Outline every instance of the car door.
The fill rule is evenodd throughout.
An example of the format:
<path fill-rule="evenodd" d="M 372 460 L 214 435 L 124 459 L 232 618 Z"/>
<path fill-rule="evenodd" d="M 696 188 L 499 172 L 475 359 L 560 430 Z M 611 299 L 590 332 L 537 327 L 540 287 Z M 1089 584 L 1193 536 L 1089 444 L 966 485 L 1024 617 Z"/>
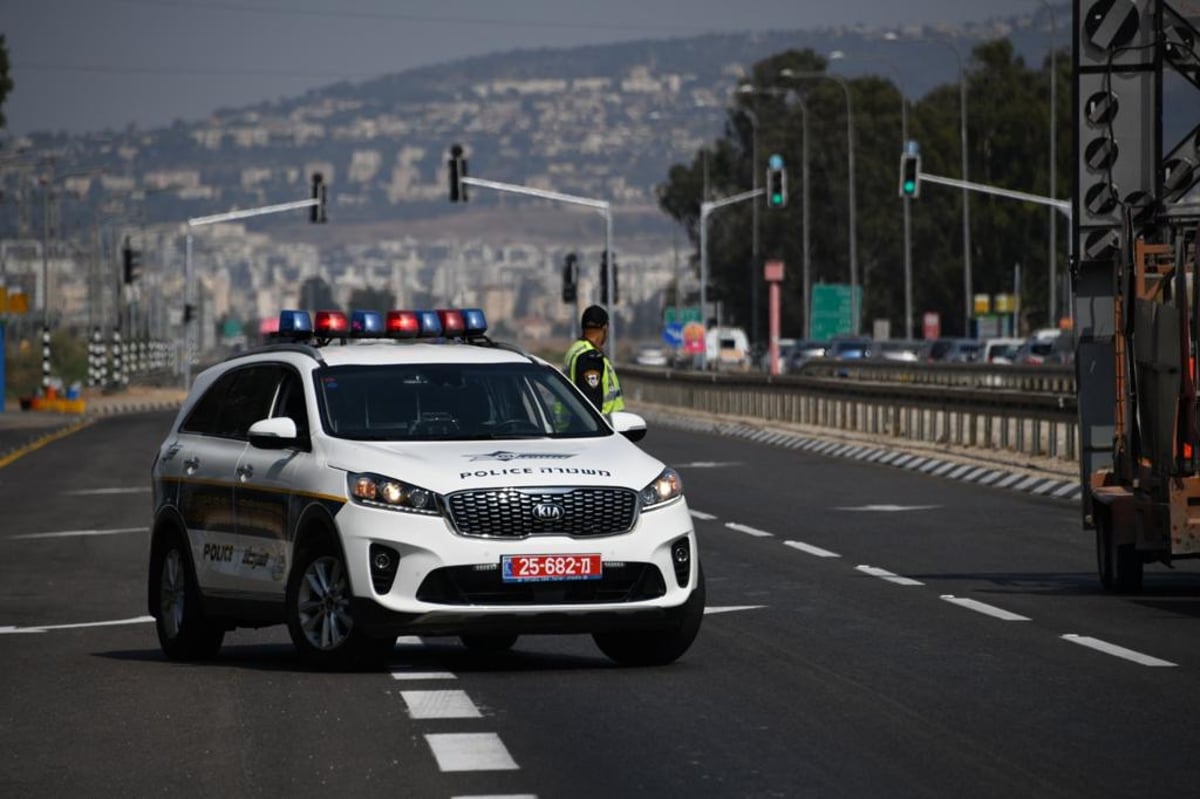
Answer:
<path fill-rule="evenodd" d="M 233 474 L 245 443 L 222 435 L 221 416 L 228 395 L 239 374 L 235 369 L 219 377 L 201 397 L 180 426 L 176 435 L 165 443 L 160 455 L 164 493 L 174 496 L 176 505 L 187 529 L 188 541 L 198 583 L 206 594 L 221 594 L 236 589 L 235 557 L 236 545 L 236 530 L 233 512 Z"/>
<path fill-rule="evenodd" d="M 258 420 L 264 418 L 289 417 L 297 424 L 298 446 L 281 449 L 260 449 L 250 445 L 245 448 L 237 466 L 237 480 L 234 496 L 240 554 L 238 566 L 242 588 L 259 599 L 283 598 L 294 524 L 305 500 L 302 475 L 311 465 L 310 425 L 304 384 L 298 372 L 288 365 L 280 364 L 274 366 L 269 380 L 260 381 L 260 389 L 270 385 L 270 399 Z"/>

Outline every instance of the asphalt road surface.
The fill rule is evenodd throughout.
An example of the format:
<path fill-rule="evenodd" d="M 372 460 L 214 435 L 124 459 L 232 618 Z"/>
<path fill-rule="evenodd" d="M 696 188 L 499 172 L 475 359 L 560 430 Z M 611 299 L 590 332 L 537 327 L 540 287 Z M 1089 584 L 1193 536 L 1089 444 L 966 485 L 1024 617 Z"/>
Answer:
<path fill-rule="evenodd" d="M 323 674 L 299 665 L 282 628 L 233 631 L 216 661 L 184 665 L 162 658 L 145 607 L 150 458 L 170 423 L 169 413 L 105 418 L 0 467 L 0 796 L 74 795 L 460 797 L 944 797 L 1197 795 L 1200 772 L 1194 753 L 1200 697 L 1200 566 L 1148 567 L 1144 593 L 1126 597 L 1103 594 L 1093 573 L 1093 546 L 1072 503 L 745 441 L 655 428 L 642 444 L 681 472 L 700 538 L 710 609 L 696 644 L 676 665 L 627 670 L 610 664 L 586 637 L 528 637 L 503 656 L 471 656 L 452 639 L 401 639 L 387 671 Z"/>

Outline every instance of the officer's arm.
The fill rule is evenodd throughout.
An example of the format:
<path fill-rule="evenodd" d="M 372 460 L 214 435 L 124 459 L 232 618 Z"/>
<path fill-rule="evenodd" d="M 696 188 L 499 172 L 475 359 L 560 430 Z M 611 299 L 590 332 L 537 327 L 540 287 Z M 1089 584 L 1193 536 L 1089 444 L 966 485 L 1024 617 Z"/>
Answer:
<path fill-rule="evenodd" d="M 594 350 L 582 353 L 578 358 L 575 365 L 575 384 L 598 410 L 603 406 L 603 387 L 604 357 L 602 353 Z"/>

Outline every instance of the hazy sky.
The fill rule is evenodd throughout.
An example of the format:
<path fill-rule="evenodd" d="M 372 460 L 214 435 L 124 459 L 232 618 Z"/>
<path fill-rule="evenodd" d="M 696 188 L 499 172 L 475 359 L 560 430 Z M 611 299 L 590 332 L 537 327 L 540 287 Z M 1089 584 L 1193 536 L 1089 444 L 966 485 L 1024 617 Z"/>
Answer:
<path fill-rule="evenodd" d="M 5 34 L 15 86 L 4 107 L 10 133 L 22 134 L 35 130 L 96 131 L 135 123 L 144 128 L 202 118 L 212 110 L 286 97 L 341 79 L 356 80 L 468 56 L 521 48 L 556 47 L 724 31 L 791 30 L 860 23 L 873 25 L 979 21 L 1040 10 L 1043 0 L 592 0 L 184 0 L 0 0 L 0 33 Z"/>

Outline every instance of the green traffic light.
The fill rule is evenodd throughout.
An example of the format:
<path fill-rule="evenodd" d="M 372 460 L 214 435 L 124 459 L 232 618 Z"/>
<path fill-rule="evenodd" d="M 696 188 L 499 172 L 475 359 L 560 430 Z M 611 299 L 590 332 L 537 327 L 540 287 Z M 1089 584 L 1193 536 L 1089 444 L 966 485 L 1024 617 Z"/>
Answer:
<path fill-rule="evenodd" d="M 783 201 L 783 197 L 781 193 L 776 193 L 771 195 L 771 204 L 775 206 L 782 205 Z"/>
<path fill-rule="evenodd" d="M 915 181 L 911 180 L 906 180 L 903 185 L 904 192 L 910 195 L 915 193 L 916 185 Z"/>

